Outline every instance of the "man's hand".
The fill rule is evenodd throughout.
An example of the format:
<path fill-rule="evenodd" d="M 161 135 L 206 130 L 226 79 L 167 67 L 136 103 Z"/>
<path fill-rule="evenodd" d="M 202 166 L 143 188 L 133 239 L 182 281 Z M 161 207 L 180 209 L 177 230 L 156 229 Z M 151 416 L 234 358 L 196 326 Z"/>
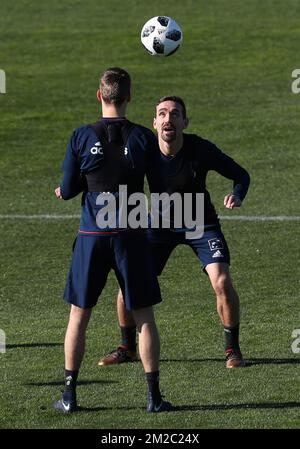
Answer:
<path fill-rule="evenodd" d="M 61 191 L 60 186 L 55 189 L 55 194 L 58 199 L 63 199 L 61 193 Z"/>
<path fill-rule="evenodd" d="M 240 207 L 242 203 L 239 197 L 232 194 L 229 194 L 225 196 L 224 201 L 224 206 L 227 208 L 232 209 L 236 207 Z"/>

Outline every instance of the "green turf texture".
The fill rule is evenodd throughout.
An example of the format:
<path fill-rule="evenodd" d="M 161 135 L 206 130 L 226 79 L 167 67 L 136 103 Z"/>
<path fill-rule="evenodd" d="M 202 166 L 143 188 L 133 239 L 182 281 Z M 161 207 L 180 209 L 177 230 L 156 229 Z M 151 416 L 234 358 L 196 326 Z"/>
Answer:
<path fill-rule="evenodd" d="M 74 128 L 94 121 L 101 114 L 95 95 L 99 74 L 112 65 L 129 69 L 133 80 L 132 102 L 128 110 L 128 118 L 151 127 L 155 102 L 164 94 L 178 94 L 186 101 L 190 123 L 189 130 L 213 141 L 250 171 L 252 181 L 249 194 L 241 210 L 227 211 L 222 206 L 223 196 L 231 190 L 231 183 L 214 173 L 209 174 L 208 185 L 217 209 L 222 215 L 299 215 L 299 132 L 300 96 L 291 92 L 292 70 L 299 67 L 299 2 L 295 0 L 227 0 L 171 2 L 163 1 L 142 2 L 130 1 L 16 1 L 2 0 L 0 19 L 0 68 L 6 70 L 7 93 L 0 96 L 0 214 L 79 214 L 80 198 L 65 203 L 57 201 L 53 193 L 61 178 L 60 169 L 67 141 Z M 241 298 L 241 346 L 249 363 L 247 369 L 225 370 L 222 331 L 215 308 L 214 294 L 194 255 L 185 246 L 176 249 L 160 279 L 164 302 L 155 309 L 161 337 L 161 387 L 167 398 L 177 406 L 176 412 L 153 415 L 145 414 L 146 386 L 141 363 L 99 369 L 96 361 L 120 341 L 115 310 L 116 281 L 112 273 L 92 317 L 87 334 L 87 349 L 79 379 L 78 400 L 84 410 L 71 416 L 63 416 L 52 410 L 52 403 L 61 395 L 63 374 L 63 340 L 68 318 L 68 307 L 61 299 L 71 254 L 71 245 L 78 228 L 78 220 L 14 220 L 1 218 L 0 328 L 6 332 L 7 352 L 0 355 L 0 428 L 300 428 L 299 371 L 300 355 L 292 352 L 292 330 L 300 328 L 299 297 L 299 222 L 223 222 L 223 229 L 231 249 L 233 282 Z M 184 37 L 182 48 L 170 58 L 152 58 L 142 48 L 139 37 L 141 27 L 151 16 L 169 14 L 182 26 Z"/>

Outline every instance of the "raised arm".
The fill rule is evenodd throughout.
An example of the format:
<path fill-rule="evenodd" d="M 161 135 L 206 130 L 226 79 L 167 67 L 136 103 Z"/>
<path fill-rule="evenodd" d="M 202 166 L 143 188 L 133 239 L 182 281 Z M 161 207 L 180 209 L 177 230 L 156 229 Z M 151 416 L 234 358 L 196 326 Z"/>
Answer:
<path fill-rule="evenodd" d="M 224 202 L 225 207 L 229 208 L 240 207 L 247 193 L 249 187 L 250 181 L 250 176 L 248 172 L 241 166 L 230 157 L 217 148 L 215 145 L 211 144 L 209 151 L 210 163 L 210 169 L 217 171 L 218 173 L 227 178 L 233 180 L 233 189 L 231 193 L 225 195 Z"/>

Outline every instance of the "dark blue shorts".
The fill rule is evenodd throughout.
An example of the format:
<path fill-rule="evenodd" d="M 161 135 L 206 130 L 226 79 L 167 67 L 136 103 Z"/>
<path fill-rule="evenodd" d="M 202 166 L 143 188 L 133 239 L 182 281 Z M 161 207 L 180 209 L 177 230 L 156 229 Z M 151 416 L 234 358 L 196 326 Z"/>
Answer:
<path fill-rule="evenodd" d="M 207 265 L 213 263 L 225 263 L 230 264 L 230 256 L 229 249 L 224 236 L 219 226 L 217 226 L 212 229 L 205 231 L 202 237 L 197 239 L 186 239 L 185 232 L 176 232 L 165 229 L 148 229 L 148 236 L 156 268 L 157 275 L 161 274 L 172 252 L 178 245 L 183 244 L 190 246 L 200 261 L 204 272 Z"/>
<path fill-rule="evenodd" d="M 64 293 L 64 299 L 68 302 L 82 308 L 90 308 L 96 305 L 98 299 L 106 283 L 107 277 L 110 270 L 114 270 L 125 299 L 126 309 L 130 310 L 153 305 L 161 302 L 161 295 L 149 244 L 146 232 L 139 232 L 125 231 L 116 235 L 108 236 L 78 235 L 75 244 L 69 273 Z"/>

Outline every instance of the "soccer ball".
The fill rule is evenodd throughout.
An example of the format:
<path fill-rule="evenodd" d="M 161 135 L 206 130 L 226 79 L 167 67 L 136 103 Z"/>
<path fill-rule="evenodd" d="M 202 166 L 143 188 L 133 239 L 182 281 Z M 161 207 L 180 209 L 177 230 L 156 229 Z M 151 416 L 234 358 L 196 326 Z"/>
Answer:
<path fill-rule="evenodd" d="M 146 22 L 141 31 L 141 42 L 146 49 L 151 55 L 168 56 L 177 51 L 181 44 L 183 39 L 183 35 L 180 27 L 172 18 L 165 16 L 158 16 L 152 18 Z"/>

